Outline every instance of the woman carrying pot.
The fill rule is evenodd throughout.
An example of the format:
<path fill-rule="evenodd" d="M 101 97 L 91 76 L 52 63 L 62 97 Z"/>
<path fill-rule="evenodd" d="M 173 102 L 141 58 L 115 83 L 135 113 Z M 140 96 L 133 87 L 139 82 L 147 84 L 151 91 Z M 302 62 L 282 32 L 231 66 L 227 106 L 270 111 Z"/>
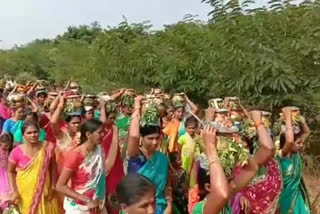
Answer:
<path fill-rule="evenodd" d="M 128 149 L 127 153 L 129 157 L 128 164 L 128 173 L 132 173 L 141 175 L 145 177 L 151 181 L 155 185 L 156 191 L 156 209 L 155 213 L 160 214 L 164 213 L 166 209 L 168 210 L 172 209 L 172 198 L 166 198 L 165 191 L 167 186 L 168 176 L 168 161 L 167 157 L 157 150 L 159 145 L 160 137 L 160 119 L 158 114 L 153 115 L 153 121 L 159 121 L 159 124 L 153 123 L 140 123 L 141 108 L 142 103 L 141 102 L 143 98 L 142 96 L 135 97 L 134 107 L 134 111 L 132 115 L 132 120 L 130 125 L 128 141 Z"/>
<path fill-rule="evenodd" d="M 100 108 L 100 119 L 103 124 L 103 128 L 104 136 L 102 140 L 101 146 L 105 154 L 106 160 L 105 164 L 106 176 L 106 180 L 107 196 L 111 196 L 115 191 L 118 184 L 124 175 L 123 162 L 120 151 L 118 133 L 119 133 L 118 129 L 115 125 L 114 122 L 117 111 L 116 104 L 112 101 L 106 103 L 101 101 Z M 119 210 L 114 208 L 109 202 L 106 203 L 109 214 L 115 214 L 119 213 Z"/>
<path fill-rule="evenodd" d="M 80 137 L 80 133 L 79 133 L 81 125 L 81 104 L 78 109 L 73 108 L 69 109 L 65 112 L 65 117 L 64 121 L 66 125 L 62 128 L 61 123 L 62 114 L 65 108 L 65 103 L 67 98 L 66 95 L 59 94 L 59 101 L 51 117 L 51 123 L 53 132 L 56 139 L 56 152 L 58 168 L 59 173 L 63 164 L 63 159 L 66 153 L 79 144 Z M 71 102 L 73 101 L 68 101 Z"/>

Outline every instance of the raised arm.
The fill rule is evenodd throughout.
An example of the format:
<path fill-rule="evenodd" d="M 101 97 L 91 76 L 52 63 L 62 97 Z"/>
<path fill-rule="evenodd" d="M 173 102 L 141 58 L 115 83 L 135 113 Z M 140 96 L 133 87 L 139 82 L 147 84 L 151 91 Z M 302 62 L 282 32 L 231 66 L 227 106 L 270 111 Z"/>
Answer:
<path fill-rule="evenodd" d="M 55 136 L 57 137 L 61 136 L 62 132 L 60 126 L 60 117 L 62 112 L 64 108 L 65 97 L 60 95 L 59 98 L 59 102 L 57 106 L 57 107 L 52 115 L 51 120 L 51 125 Z"/>
<path fill-rule="evenodd" d="M 34 84 L 28 91 L 27 94 L 29 96 L 34 92 L 36 87 L 38 86 L 38 82 L 37 82 L 35 83 Z"/>
<path fill-rule="evenodd" d="M 26 98 L 31 105 L 32 109 L 32 112 L 36 112 L 36 114 L 39 110 L 38 106 L 28 97 L 26 97 Z"/>
<path fill-rule="evenodd" d="M 53 114 L 56 109 L 59 102 L 60 98 L 61 95 L 57 96 L 51 103 L 49 109 L 51 116 Z"/>
<path fill-rule="evenodd" d="M 101 101 L 99 105 L 100 105 L 100 121 L 104 124 L 105 124 L 107 120 L 106 107 L 105 108 L 106 103 L 103 101 Z"/>
<path fill-rule="evenodd" d="M 207 201 L 204 206 L 203 210 L 203 214 L 218 214 L 223 208 L 228 201 L 229 191 L 228 183 L 222 167 L 219 161 L 218 154 L 216 148 L 216 130 L 211 126 L 206 126 L 203 132 L 203 136 L 206 147 L 206 151 L 209 162 L 210 174 L 210 189 L 211 194 L 207 197 Z"/>
<path fill-rule="evenodd" d="M 244 114 L 246 118 L 250 118 L 250 115 L 246 108 L 242 105 L 240 99 L 237 101 L 239 101 L 239 105 Z"/>
<path fill-rule="evenodd" d="M 190 100 L 186 94 L 184 95 L 185 97 L 186 103 L 190 106 L 191 110 L 194 114 L 199 114 L 199 108 L 196 106 L 198 105 L 196 105 Z"/>
<path fill-rule="evenodd" d="M 302 143 L 304 143 L 307 138 L 308 138 L 310 134 L 310 130 L 309 127 L 306 122 L 305 119 L 303 119 L 302 124 L 302 133 L 303 131 L 302 138 Z"/>
<path fill-rule="evenodd" d="M 274 157 L 275 149 L 275 147 L 271 137 L 267 131 L 262 121 L 262 115 L 260 111 L 251 111 L 249 115 L 254 122 L 257 130 L 257 132 L 259 139 L 259 147 L 254 156 L 254 159 L 256 163 L 257 163 L 259 167 L 265 165 L 268 161 Z"/>
<path fill-rule="evenodd" d="M 292 147 L 294 143 L 294 135 L 291 116 L 292 109 L 290 107 L 286 107 L 282 109 L 283 114 L 286 126 L 285 137 L 285 144 L 282 150 L 282 155 L 285 156 L 291 152 Z"/>
<path fill-rule="evenodd" d="M 110 148 L 108 152 L 108 154 L 106 158 L 105 165 L 106 173 L 106 177 L 110 172 L 111 170 L 114 165 L 118 152 L 118 128 L 115 126 L 112 127 L 113 131 L 113 136 Z"/>
<path fill-rule="evenodd" d="M 113 100 L 117 100 L 121 95 L 122 97 L 122 95 L 125 91 L 126 89 L 123 88 L 123 89 L 118 90 L 114 92 L 111 96 L 111 97 Z"/>
<path fill-rule="evenodd" d="M 253 157 L 249 156 L 247 165 L 241 169 L 240 174 L 233 178 L 233 180 L 229 183 L 230 193 L 232 193 L 228 196 L 232 199 L 233 195 L 241 189 L 247 186 L 247 185 L 250 181 L 256 174 L 259 168 L 257 163 L 256 162 Z"/>
<path fill-rule="evenodd" d="M 127 151 L 129 156 L 132 157 L 136 156 L 138 154 L 139 150 L 139 146 L 140 130 L 140 118 L 141 102 L 143 97 L 141 96 L 137 96 L 135 99 L 134 109 L 134 113 L 132 114 L 132 118 L 131 123 L 129 128 L 128 145 L 128 149 Z"/>

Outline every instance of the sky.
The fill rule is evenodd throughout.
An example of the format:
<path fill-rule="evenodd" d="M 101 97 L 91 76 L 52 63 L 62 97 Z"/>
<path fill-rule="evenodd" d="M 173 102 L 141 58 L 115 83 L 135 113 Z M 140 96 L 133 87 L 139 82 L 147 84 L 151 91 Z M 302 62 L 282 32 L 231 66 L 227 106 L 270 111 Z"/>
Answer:
<path fill-rule="evenodd" d="M 102 27 L 115 26 L 124 20 L 123 16 L 125 16 L 129 23 L 143 22 L 149 20 L 155 29 L 161 29 L 162 25 L 176 23 L 184 18 L 186 14 L 198 15 L 198 19 L 205 21 L 209 20 L 207 14 L 212 8 L 208 5 L 200 2 L 202 0 L 2 0 L 0 8 L 0 49 L 12 48 L 15 44 L 20 45 L 28 43 L 35 39 L 49 38 L 53 38 L 66 31 L 68 26 L 76 26 L 84 24 L 89 24 L 97 20 Z"/>

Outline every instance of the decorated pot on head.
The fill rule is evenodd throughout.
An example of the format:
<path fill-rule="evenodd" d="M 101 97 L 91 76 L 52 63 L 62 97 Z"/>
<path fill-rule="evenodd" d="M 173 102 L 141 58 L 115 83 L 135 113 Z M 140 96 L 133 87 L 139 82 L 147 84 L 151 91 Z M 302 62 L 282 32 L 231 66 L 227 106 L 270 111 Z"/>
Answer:
<path fill-rule="evenodd" d="M 241 135 L 247 139 L 250 140 L 257 140 L 257 131 L 254 121 L 250 119 L 247 119 L 243 121 L 242 126 Z"/>
<path fill-rule="evenodd" d="M 101 102 L 99 103 L 103 102 L 107 102 L 113 99 L 111 98 L 113 97 L 109 96 L 110 95 L 106 92 L 101 92 L 96 95 L 98 102 Z"/>
<path fill-rule="evenodd" d="M 301 115 L 300 110 L 298 107 L 292 106 L 291 109 L 291 117 L 293 129 L 294 134 L 299 134 L 302 130 L 302 124 L 305 123 L 305 118 Z M 274 123 L 273 128 L 273 133 L 277 136 L 279 136 L 281 133 L 285 133 L 286 127 L 283 114 L 281 112 L 279 120 Z"/>
<path fill-rule="evenodd" d="M 262 111 L 262 122 L 267 129 L 270 129 L 272 126 L 272 122 L 271 118 L 272 114 L 271 112 Z"/>
<path fill-rule="evenodd" d="M 240 103 L 240 99 L 237 97 L 226 97 L 224 101 L 225 101 L 225 107 L 232 110 L 241 110 Z"/>
<path fill-rule="evenodd" d="M 143 127 L 149 125 L 156 126 L 160 126 L 160 120 L 158 104 L 154 101 L 156 100 L 149 99 L 144 101 L 142 107 L 140 125 Z"/>
<path fill-rule="evenodd" d="M 225 100 L 225 108 L 230 109 L 230 117 L 233 122 L 240 122 L 241 124 L 242 119 L 244 116 L 243 112 L 240 105 L 240 99 L 237 97 L 226 97 Z"/>
<path fill-rule="evenodd" d="M 162 95 L 163 93 L 161 89 L 157 88 L 152 88 L 150 94 L 155 95 Z"/>
<path fill-rule="evenodd" d="M 172 98 L 172 103 L 175 108 L 185 107 L 186 104 L 185 101 L 184 93 L 175 93 Z"/>
<path fill-rule="evenodd" d="M 165 103 L 170 102 L 171 102 L 172 97 L 171 94 L 167 93 L 164 93 L 163 95 L 163 99 Z"/>
<path fill-rule="evenodd" d="M 117 111 L 117 104 L 112 100 L 108 100 L 110 101 L 106 102 L 105 107 L 107 114 L 114 113 L 118 112 Z"/>
<path fill-rule="evenodd" d="M 145 97 L 143 101 L 143 103 L 146 103 L 147 104 L 151 102 L 152 103 L 156 103 L 154 104 L 159 105 L 163 103 L 164 103 L 164 102 L 162 98 L 156 95 L 145 95 Z"/>
<path fill-rule="evenodd" d="M 296 124 L 302 123 L 306 122 L 305 121 L 300 112 L 300 109 L 298 107 L 292 106 L 291 108 L 292 122 Z"/>
<path fill-rule="evenodd" d="M 79 84 L 77 84 L 79 83 L 75 81 L 71 81 L 69 86 L 69 90 L 75 94 L 80 94 L 81 93 L 81 89 Z"/>
<path fill-rule="evenodd" d="M 208 102 L 209 107 L 216 109 L 223 109 L 224 107 L 224 103 L 223 99 L 219 98 L 214 98 L 216 99 L 210 99 Z"/>
<path fill-rule="evenodd" d="M 136 91 L 133 89 L 125 89 L 124 95 L 129 95 L 127 96 L 135 97 L 136 95 Z"/>
<path fill-rule="evenodd" d="M 81 99 L 80 95 L 68 95 L 66 98 L 65 106 L 64 109 L 64 113 L 67 115 L 79 115 L 77 114 L 81 115 L 82 107 Z"/>
<path fill-rule="evenodd" d="M 94 102 L 96 97 L 95 95 L 86 95 L 84 98 L 83 102 L 84 106 L 94 106 Z"/>
<path fill-rule="evenodd" d="M 234 168 L 237 166 L 243 166 L 247 164 L 249 155 L 249 150 L 245 148 L 242 141 L 240 136 L 238 134 L 237 129 L 232 129 L 226 130 L 217 126 L 217 149 L 219 160 L 225 172 L 226 176 L 231 176 Z M 209 163 L 206 159 L 208 158 L 206 156 L 203 152 L 200 156 L 200 167 L 203 168 L 206 164 L 209 170 Z"/>
<path fill-rule="evenodd" d="M 298 107 L 293 106 L 288 108 L 291 108 L 291 115 L 292 123 L 298 125 L 300 123 L 301 123 L 305 122 L 304 118 L 301 116 L 300 109 Z M 283 121 L 284 121 L 283 113 L 278 114 L 280 115 L 280 120 Z"/>
<path fill-rule="evenodd" d="M 5 90 L 6 89 L 8 91 L 12 91 L 12 89 L 16 86 L 16 82 L 15 81 L 11 79 L 7 79 L 6 82 Z"/>
<path fill-rule="evenodd" d="M 86 95 L 84 98 L 83 103 L 84 109 L 85 111 L 89 111 L 93 109 L 94 109 L 95 105 L 95 100 L 96 96 L 94 95 Z"/>
<path fill-rule="evenodd" d="M 50 83 L 48 82 L 50 81 L 44 80 L 38 80 L 35 82 L 39 85 L 37 85 L 37 89 L 39 88 L 43 89 L 41 88 L 48 88 Z"/>
<path fill-rule="evenodd" d="M 124 111 L 126 113 L 131 114 L 133 112 L 134 104 L 134 97 L 133 93 L 124 93 L 121 97 L 121 105 L 122 111 Z"/>
<path fill-rule="evenodd" d="M 25 94 L 21 93 L 14 93 L 10 95 L 7 98 L 7 102 L 10 108 L 16 108 L 21 107 L 25 105 L 26 99 Z"/>

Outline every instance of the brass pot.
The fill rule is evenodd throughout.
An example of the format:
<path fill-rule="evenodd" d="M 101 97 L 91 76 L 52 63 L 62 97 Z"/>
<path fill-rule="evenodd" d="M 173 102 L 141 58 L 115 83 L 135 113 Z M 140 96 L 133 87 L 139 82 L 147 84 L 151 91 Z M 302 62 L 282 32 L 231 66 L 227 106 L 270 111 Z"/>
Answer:
<path fill-rule="evenodd" d="M 224 104 L 223 99 L 219 98 L 214 98 L 216 99 L 210 99 L 208 102 L 209 107 L 216 109 L 222 109 L 224 108 Z"/>

